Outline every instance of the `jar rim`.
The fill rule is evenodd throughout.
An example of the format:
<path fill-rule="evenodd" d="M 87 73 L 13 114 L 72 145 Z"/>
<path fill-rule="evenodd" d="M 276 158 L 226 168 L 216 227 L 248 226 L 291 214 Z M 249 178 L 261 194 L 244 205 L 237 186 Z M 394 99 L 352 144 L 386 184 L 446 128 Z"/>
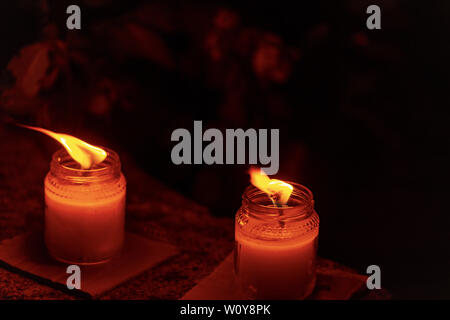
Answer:
<path fill-rule="evenodd" d="M 249 208 L 249 212 L 254 216 L 258 218 L 269 217 L 279 218 L 281 215 L 285 218 L 307 218 L 314 213 L 314 201 L 312 192 L 306 187 L 298 183 L 287 181 L 285 181 L 294 187 L 293 191 L 289 199 L 287 206 L 277 207 L 272 204 L 269 196 L 264 192 L 252 185 L 248 186 L 245 190 L 242 197 L 243 201 L 243 204 Z"/>
<path fill-rule="evenodd" d="M 64 176 L 65 178 L 88 179 L 102 179 L 102 177 L 109 177 L 112 175 L 120 174 L 121 166 L 120 159 L 117 153 L 110 149 L 105 147 L 100 147 L 107 152 L 107 157 L 100 163 L 88 169 L 82 169 L 79 165 L 69 154 L 66 149 L 62 148 L 58 149 L 53 155 L 50 165 L 50 171 L 55 174 Z"/>

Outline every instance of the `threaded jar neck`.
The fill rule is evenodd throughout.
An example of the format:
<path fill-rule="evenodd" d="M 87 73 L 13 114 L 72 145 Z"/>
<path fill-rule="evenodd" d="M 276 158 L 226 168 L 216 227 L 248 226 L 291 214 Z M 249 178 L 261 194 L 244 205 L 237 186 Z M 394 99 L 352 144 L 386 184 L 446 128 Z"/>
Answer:
<path fill-rule="evenodd" d="M 294 244 L 312 239 L 318 235 L 318 230 L 320 222 L 317 214 L 314 209 L 314 201 L 311 191 L 305 187 L 297 183 L 287 182 L 293 186 L 293 191 L 286 206 L 280 207 L 275 206 L 267 194 L 253 186 L 249 186 L 245 191 L 243 195 L 242 206 L 238 211 L 235 218 L 235 236 L 238 242 L 243 239 L 254 239 L 251 241 L 261 241 L 268 244 L 276 245 L 281 242 Z"/>
<path fill-rule="evenodd" d="M 89 183 L 104 182 L 113 179 L 119 178 L 121 173 L 121 165 L 119 157 L 113 150 L 101 147 L 108 153 L 105 160 L 89 169 L 82 169 L 79 163 L 72 159 L 68 153 L 63 147 L 54 153 L 50 165 L 50 173 L 55 176 L 70 183 L 88 184 Z"/>
<path fill-rule="evenodd" d="M 249 215 L 257 219 L 263 219 L 267 220 L 274 219 L 278 219 L 282 216 L 283 220 L 298 219 L 306 219 L 314 213 L 314 202 L 312 192 L 304 186 L 297 183 L 287 182 L 293 186 L 294 188 L 287 204 L 287 205 L 280 207 L 275 206 L 267 194 L 252 185 L 246 188 L 242 197 L 242 207 L 247 209 Z"/>

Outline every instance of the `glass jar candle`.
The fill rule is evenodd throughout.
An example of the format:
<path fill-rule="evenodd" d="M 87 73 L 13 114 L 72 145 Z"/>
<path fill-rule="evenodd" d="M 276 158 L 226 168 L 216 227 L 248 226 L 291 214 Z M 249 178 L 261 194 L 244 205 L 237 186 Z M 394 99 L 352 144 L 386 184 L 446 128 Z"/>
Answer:
<path fill-rule="evenodd" d="M 125 208 L 126 182 L 121 170 L 120 159 L 114 151 L 104 148 L 107 153 L 105 160 L 89 169 L 80 169 L 79 164 L 72 159 L 65 149 L 61 149 L 54 154 L 50 165 L 50 170 L 45 179 L 45 241 L 49 254 L 54 258 L 65 263 L 74 264 L 95 264 L 105 262 L 120 252 L 124 241 L 124 230 Z"/>
<path fill-rule="evenodd" d="M 314 288 L 316 278 L 315 265 L 319 228 L 319 218 L 314 209 L 314 203 L 312 193 L 304 186 L 289 182 L 294 188 L 290 198 L 286 206 L 280 207 L 274 206 L 267 194 L 253 186 L 249 186 L 244 193 L 241 207 L 238 211 L 235 218 L 235 273 L 242 292 L 247 299 L 302 299 L 310 295 Z"/>

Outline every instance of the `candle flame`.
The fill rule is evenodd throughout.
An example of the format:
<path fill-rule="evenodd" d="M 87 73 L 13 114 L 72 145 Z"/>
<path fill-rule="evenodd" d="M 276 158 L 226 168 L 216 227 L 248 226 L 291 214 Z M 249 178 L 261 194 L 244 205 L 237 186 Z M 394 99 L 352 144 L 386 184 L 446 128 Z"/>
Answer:
<path fill-rule="evenodd" d="M 60 133 L 56 133 L 46 129 L 24 125 L 20 125 L 21 126 L 33 130 L 40 132 L 49 136 L 58 141 L 67 151 L 72 158 L 74 160 L 81 165 L 82 169 L 89 169 L 94 165 L 102 162 L 107 156 L 107 152 L 100 148 L 89 144 L 75 137 L 65 134 Z"/>
<path fill-rule="evenodd" d="M 249 171 L 250 176 L 250 180 L 253 185 L 262 191 L 268 194 L 274 205 L 281 207 L 281 206 L 286 205 L 288 201 L 293 190 L 293 186 L 287 183 L 280 180 L 275 179 L 271 179 L 260 169 L 252 167 Z"/>

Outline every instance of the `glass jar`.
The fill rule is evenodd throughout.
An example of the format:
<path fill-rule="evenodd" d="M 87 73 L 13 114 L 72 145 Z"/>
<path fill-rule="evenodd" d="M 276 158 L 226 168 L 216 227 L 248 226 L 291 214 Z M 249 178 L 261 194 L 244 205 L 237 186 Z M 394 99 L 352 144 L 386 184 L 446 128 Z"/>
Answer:
<path fill-rule="evenodd" d="M 235 218 L 235 272 L 238 283 L 245 298 L 250 299 L 302 299 L 310 295 L 314 288 L 316 277 L 315 265 L 319 228 L 319 218 L 314 209 L 314 202 L 312 194 L 305 186 L 289 182 L 294 188 L 286 207 L 275 207 L 267 194 L 252 186 L 248 187 L 243 194 L 242 206 L 238 211 Z"/>
<path fill-rule="evenodd" d="M 121 251 L 124 240 L 124 230 L 125 208 L 126 182 L 121 170 L 120 159 L 114 151 L 104 148 L 108 155 L 105 160 L 89 169 L 80 169 L 80 165 L 71 158 L 65 149 L 61 149 L 54 154 L 50 166 L 50 170 L 45 179 L 45 241 L 49 254 L 55 259 L 65 263 L 74 264 L 96 264 L 106 262 Z"/>

